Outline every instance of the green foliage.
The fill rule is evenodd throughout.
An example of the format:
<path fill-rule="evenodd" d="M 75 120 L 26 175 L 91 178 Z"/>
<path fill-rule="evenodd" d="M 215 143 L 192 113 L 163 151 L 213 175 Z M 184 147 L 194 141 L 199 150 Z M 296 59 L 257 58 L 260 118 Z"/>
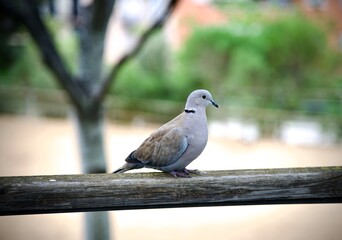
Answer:
<path fill-rule="evenodd" d="M 238 22 L 230 21 L 227 26 L 222 26 L 199 28 L 195 30 L 178 54 L 170 53 L 160 32 L 156 33 L 136 59 L 124 66 L 111 90 L 113 94 L 129 96 L 133 98 L 149 98 L 170 99 L 181 101 L 194 89 L 206 88 L 214 92 L 218 102 L 231 106 L 244 107 L 241 109 L 262 108 L 292 110 L 306 114 L 341 117 L 340 97 L 342 85 L 342 76 L 340 68 L 342 61 L 341 53 L 330 47 L 327 40 L 327 34 L 322 29 L 312 22 L 297 14 L 287 15 L 271 21 L 266 18 L 254 15 Z M 261 120 L 266 118 L 260 115 L 255 117 Z M 269 126 L 265 121 L 265 130 Z"/>
<path fill-rule="evenodd" d="M 297 76 L 303 68 L 312 66 L 323 54 L 327 47 L 327 43 L 325 38 L 325 34 L 315 25 L 302 18 L 296 17 L 291 18 L 287 18 L 273 23 L 266 27 L 262 37 L 262 39 L 266 49 L 266 56 L 271 68 L 283 76 L 291 76 L 297 79 Z"/>
<path fill-rule="evenodd" d="M 121 95 L 130 96 L 133 98 L 155 98 L 164 99 L 169 97 L 170 88 L 169 87 L 170 72 L 169 67 L 170 55 L 166 47 L 164 39 L 160 32 L 156 32 L 146 45 L 138 55 L 137 58 L 133 59 L 120 70 L 120 72 L 115 80 L 115 84 L 112 85 L 111 92 L 116 95 Z"/>
<path fill-rule="evenodd" d="M 6 69 L 1 72 L 1 84 L 16 85 L 35 87 L 44 87 L 52 88 L 56 87 L 55 83 L 51 75 L 47 70 L 41 60 L 38 52 L 35 45 L 32 41 L 27 35 L 23 35 L 24 40 L 25 44 L 22 49 L 20 56 L 10 68 Z"/>
<path fill-rule="evenodd" d="M 50 71 L 46 67 L 38 50 L 37 47 L 31 38 L 27 33 L 21 33 L 16 36 L 21 44 L 16 47 L 20 49 L 20 53 L 15 54 L 16 58 L 11 61 L 11 66 L 1 69 L 0 70 L 0 83 L 8 85 L 17 85 L 30 87 L 47 88 L 56 88 L 58 87 L 54 78 Z M 62 55 L 63 59 L 68 67 L 74 72 L 76 69 L 77 45 L 75 37 L 62 30 L 60 25 L 57 21 L 49 20 L 44 21 L 48 26 L 53 37 L 56 41 L 57 48 Z M 1 56 L 1 61 L 6 61 L 6 56 Z"/>
<path fill-rule="evenodd" d="M 339 69 L 341 65 L 342 56 L 328 46 L 325 32 L 315 24 L 298 15 L 292 15 L 281 18 L 275 21 L 267 22 L 263 20 L 256 22 L 232 23 L 227 26 L 198 29 L 190 38 L 180 54 L 177 72 L 179 81 L 183 86 L 183 90 L 188 92 L 192 89 L 200 87 L 208 87 L 221 95 L 221 102 L 225 100 L 231 104 L 236 104 L 245 106 L 268 108 L 279 108 L 291 110 L 309 110 L 303 102 L 309 102 L 307 98 L 314 98 L 318 88 L 331 89 L 336 87 L 341 80 Z M 334 93 L 323 90 L 319 97 L 326 99 L 337 99 L 339 90 Z M 327 101 L 319 111 L 326 113 L 337 107 L 331 107 L 331 102 Z"/>
<path fill-rule="evenodd" d="M 252 14 L 236 22 L 232 19 L 224 26 L 201 28 L 196 29 L 179 53 L 175 54 L 169 49 L 162 33 L 158 32 L 149 40 L 137 57 L 131 60 L 121 69 L 110 90 L 111 94 L 129 96 L 133 98 L 149 98 L 168 99 L 184 101 L 188 93 L 195 89 L 202 88 L 210 89 L 220 103 L 236 106 L 264 108 L 276 108 L 301 111 L 312 114 L 333 115 L 341 116 L 342 110 L 340 106 L 342 82 L 342 54 L 329 46 L 326 33 L 314 23 L 297 14 L 285 14 L 281 17 L 272 21 L 257 14 Z M 0 79 L 1 83 L 50 88 L 56 87 L 53 77 L 41 61 L 38 51 L 30 38 L 26 35 L 21 35 L 24 43 L 20 56 L 11 67 L 0 71 Z M 65 35 L 58 23 L 48 20 L 48 25 L 54 35 L 59 49 L 63 53 L 64 59 L 71 70 L 75 72 L 78 45 L 74 36 Z"/>

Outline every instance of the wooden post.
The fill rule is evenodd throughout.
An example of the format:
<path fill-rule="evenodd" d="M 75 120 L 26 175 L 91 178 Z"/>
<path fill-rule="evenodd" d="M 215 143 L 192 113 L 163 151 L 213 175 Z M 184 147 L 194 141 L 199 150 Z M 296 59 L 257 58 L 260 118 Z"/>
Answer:
<path fill-rule="evenodd" d="M 79 175 L 34 176 L 12 177 L 0 177 L 0 215 L 38 214 L 49 213 L 96 211 L 158 208 L 242 205 L 275 204 L 320 203 L 342 203 L 342 166 L 334 167 L 305 168 L 216 171 L 204 172 L 200 175 L 195 175 L 191 178 L 174 178 L 170 174 L 160 173 L 89 174 Z"/>

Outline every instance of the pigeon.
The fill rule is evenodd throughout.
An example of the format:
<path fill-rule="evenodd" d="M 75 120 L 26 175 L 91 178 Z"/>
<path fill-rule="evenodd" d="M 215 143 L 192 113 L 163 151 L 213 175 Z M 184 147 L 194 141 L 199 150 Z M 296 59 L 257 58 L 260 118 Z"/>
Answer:
<path fill-rule="evenodd" d="M 184 111 L 176 117 L 162 126 L 151 134 L 137 149 L 130 153 L 126 159 L 126 163 L 120 168 L 112 173 L 122 173 L 133 169 L 146 168 L 150 168 L 155 169 L 172 174 L 175 177 L 190 177 L 189 173 L 195 173 L 200 174 L 199 170 L 190 170 L 185 168 L 203 152 L 208 140 L 208 133 L 206 111 L 207 106 L 212 105 L 218 108 L 209 91 L 202 89 L 192 91 L 188 97 L 186 102 Z"/>

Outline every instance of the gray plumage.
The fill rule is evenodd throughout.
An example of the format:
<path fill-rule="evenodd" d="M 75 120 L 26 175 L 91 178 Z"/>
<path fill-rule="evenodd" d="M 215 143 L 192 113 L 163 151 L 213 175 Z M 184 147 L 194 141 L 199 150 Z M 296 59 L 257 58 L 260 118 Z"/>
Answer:
<path fill-rule="evenodd" d="M 207 144 L 208 136 L 206 109 L 207 105 L 213 105 L 218 108 L 211 95 L 207 90 L 200 89 L 192 92 L 187 99 L 184 112 L 179 115 L 172 120 L 162 126 L 154 132 L 134 151 L 126 158 L 126 164 L 113 173 L 122 173 L 132 169 L 144 168 L 142 167 L 157 169 L 162 171 L 171 173 L 174 177 L 189 177 L 189 173 L 199 171 L 192 171 L 185 168 L 188 165 L 201 154 Z"/>

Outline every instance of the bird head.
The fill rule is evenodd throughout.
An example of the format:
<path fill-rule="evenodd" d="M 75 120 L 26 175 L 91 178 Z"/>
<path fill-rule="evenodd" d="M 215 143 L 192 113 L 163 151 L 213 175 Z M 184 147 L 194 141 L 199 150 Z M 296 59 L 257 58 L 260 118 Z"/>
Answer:
<path fill-rule="evenodd" d="M 202 107 L 204 108 L 210 105 L 212 105 L 218 108 L 218 106 L 213 99 L 212 96 L 209 91 L 203 89 L 199 89 L 192 92 L 188 97 L 185 108 L 188 109 L 194 109 L 194 110 L 200 107 Z"/>

